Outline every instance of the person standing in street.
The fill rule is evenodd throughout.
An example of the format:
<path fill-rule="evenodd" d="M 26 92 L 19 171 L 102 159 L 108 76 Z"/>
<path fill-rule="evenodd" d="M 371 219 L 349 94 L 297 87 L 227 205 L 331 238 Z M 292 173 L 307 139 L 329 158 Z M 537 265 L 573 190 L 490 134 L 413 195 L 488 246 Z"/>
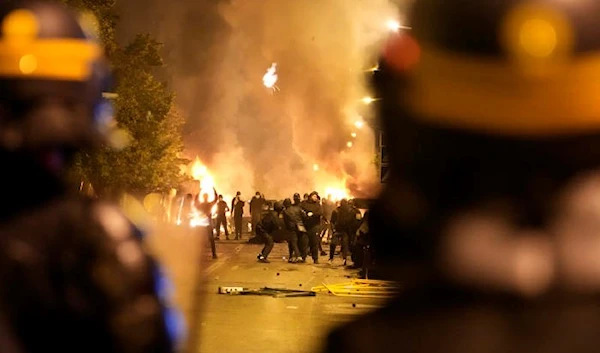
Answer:
<path fill-rule="evenodd" d="M 223 199 L 223 195 L 219 195 L 217 206 L 216 215 L 217 213 L 216 220 L 216 236 L 219 240 L 220 236 L 221 227 L 223 227 L 226 239 L 229 240 L 229 234 L 227 218 L 227 214 L 230 210 L 227 204 Z"/>
<path fill-rule="evenodd" d="M 241 193 L 242 192 L 238 191 L 232 201 L 231 209 L 232 211 L 232 216 L 234 221 L 235 235 L 235 240 L 239 240 L 242 238 L 243 224 L 243 218 L 245 202 L 241 197 Z"/>
<path fill-rule="evenodd" d="M 198 195 L 195 202 L 196 209 L 200 212 L 201 216 L 205 217 L 206 222 L 203 226 L 199 228 L 206 232 L 211 249 L 213 259 L 218 259 L 216 248 L 215 237 L 213 225 L 213 207 L 217 204 L 218 200 L 218 195 L 217 191 L 213 188 L 214 195 L 213 197 L 213 201 L 209 201 L 209 196 L 206 192 L 202 194 L 202 202 L 198 201 Z"/>
<path fill-rule="evenodd" d="M 306 227 L 310 253 L 314 264 L 318 264 L 320 252 L 319 247 L 321 228 L 321 222 L 323 214 L 322 208 L 319 202 L 319 194 L 314 190 L 309 196 L 309 200 L 301 204 L 305 216 L 304 223 Z"/>
<path fill-rule="evenodd" d="M 256 237 L 256 225 L 260 222 L 263 210 L 266 200 L 262 197 L 261 193 L 257 191 L 255 195 L 250 202 L 250 208 L 251 222 L 252 232 Z"/>
<path fill-rule="evenodd" d="M 303 222 L 303 212 L 298 204 L 293 204 L 289 198 L 284 200 L 283 207 L 284 205 L 284 212 L 283 212 L 285 227 L 289 233 L 288 238 L 288 246 L 289 254 L 288 263 L 294 263 L 298 262 L 302 255 L 299 245 L 299 241 L 306 233 L 306 229 Z M 298 196 L 298 202 L 299 200 L 299 194 Z"/>
<path fill-rule="evenodd" d="M 329 263 L 332 264 L 334 259 L 334 255 L 338 244 L 341 245 L 341 254 L 343 261 L 343 265 L 346 266 L 349 252 L 350 234 L 352 232 L 355 219 L 355 214 L 346 198 L 340 201 L 340 206 L 332 212 L 332 216 L 331 221 L 334 234 L 331 240 L 329 258 Z"/>
<path fill-rule="evenodd" d="M 0 157 L 4 188 L 0 211 L 0 351 L 14 353 L 39 353 L 53 351 L 65 353 L 175 353 L 184 333 L 180 315 L 171 308 L 170 294 L 164 291 L 164 271 L 143 245 L 144 235 L 115 205 L 72 192 L 67 172 L 74 164 L 76 153 L 108 147 L 110 104 L 102 98 L 102 91 L 109 91 L 110 74 L 100 46 L 83 29 L 74 13 L 55 1 L 0 1 Z"/>

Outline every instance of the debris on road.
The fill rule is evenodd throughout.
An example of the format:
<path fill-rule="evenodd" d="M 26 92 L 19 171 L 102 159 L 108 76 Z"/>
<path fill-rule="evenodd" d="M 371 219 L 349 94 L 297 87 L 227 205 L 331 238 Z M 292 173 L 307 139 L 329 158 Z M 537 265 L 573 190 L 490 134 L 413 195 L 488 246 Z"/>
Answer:
<path fill-rule="evenodd" d="M 350 282 L 335 284 L 324 284 L 320 286 L 313 287 L 311 290 L 315 292 L 327 292 L 336 296 L 345 297 L 376 298 L 394 298 L 400 291 L 400 287 L 396 282 L 376 280 L 363 280 L 355 279 Z"/>
<path fill-rule="evenodd" d="M 252 289 L 241 287 L 219 287 L 218 294 L 243 295 L 270 296 L 276 298 L 299 297 L 312 297 L 316 296 L 316 292 L 312 291 L 308 291 L 285 289 L 272 288 L 266 287 L 259 289 Z"/>

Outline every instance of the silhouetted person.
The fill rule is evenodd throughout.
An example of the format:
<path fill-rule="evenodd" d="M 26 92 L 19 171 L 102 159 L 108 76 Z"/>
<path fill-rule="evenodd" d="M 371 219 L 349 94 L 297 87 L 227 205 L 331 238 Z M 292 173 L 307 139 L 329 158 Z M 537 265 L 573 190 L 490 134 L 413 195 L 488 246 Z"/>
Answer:
<path fill-rule="evenodd" d="M 251 221 L 252 231 L 254 235 L 257 235 L 255 231 L 256 225 L 260 222 L 263 210 L 264 204 L 265 206 L 266 201 L 258 191 L 255 195 L 250 202 L 250 207 Z"/>
<path fill-rule="evenodd" d="M 233 220 L 234 220 L 235 235 L 235 239 L 237 240 L 241 239 L 243 230 L 243 216 L 245 201 L 241 197 L 241 192 L 238 191 L 232 201 L 232 205 L 231 207 Z"/>
<path fill-rule="evenodd" d="M 314 191 L 309 195 L 309 199 L 305 202 L 301 204 L 304 212 L 304 225 L 306 226 L 308 242 L 311 256 L 315 264 L 319 264 L 319 247 L 321 228 L 321 222 L 323 213 L 321 205 L 319 202 L 318 192 Z M 302 254 L 303 260 L 307 256 L 304 251 Z M 304 245 L 304 249 L 306 249 L 306 245 Z M 301 247 L 301 252 L 303 251 Z"/>
<path fill-rule="evenodd" d="M 289 233 L 288 240 L 289 257 L 288 262 L 293 263 L 298 262 L 301 257 L 301 252 L 299 246 L 299 238 L 303 237 L 306 233 L 306 229 L 303 222 L 303 212 L 298 203 L 294 205 L 290 199 L 285 199 L 283 204 L 284 208 L 284 213 L 283 211 L 285 226 Z"/>
<path fill-rule="evenodd" d="M 227 240 L 229 240 L 229 234 L 227 218 L 226 214 L 230 211 L 230 209 L 227 204 L 223 199 L 223 195 L 219 195 L 218 202 L 217 201 L 216 223 L 217 239 L 221 238 L 220 237 L 220 233 L 221 227 L 223 227 L 225 234 Z"/>
<path fill-rule="evenodd" d="M 213 197 L 213 201 L 209 201 L 209 195 L 205 193 L 202 194 L 202 199 L 201 203 L 197 198 L 196 201 L 196 209 L 200 212 L 201 216 L 206 218 L 206 223 L 202 225 L 201 229 L 203 233 L 206 232 L 207 234 L 209 243 L 211 247 L 212 256 L 213 260 L 218 258 L 216 248 L 214 231 L 213 226 L 213 209 L 218 201 L 218 195 L 217 191 L 213 188 L 214 195 Z"/>
<path fill-rule="evenodd" d="M 265 263 L 269 263 L 268 257 L 272 250 L 274 245 L 273 233 L 285 227 L 283 220 L 279 218 L 281 217 L 285 206 L 280 202 L 276 202 L 273 211 L 267 211 L 261 220 L 257 225 L 257 236 L 262 237 L 265 245 L 262 250 L 257 256 L 258 261 Z"/>
<path fill-rule="evenodd" d="M 333 228 L 334 234 L 330 243 L 329 263 L 333 263 L 335 253 L 337 245 L 341 245 L 341 254 L 343 261 L 343 266 L 347 265 L 347 259 L 349 254 L 350 240 L 350 234 L 353 230 L 355 219 L 355 215 L 351 207 L 346 199 L 341 200 L 340 206 L 332 213 L 331 221 Z"/>

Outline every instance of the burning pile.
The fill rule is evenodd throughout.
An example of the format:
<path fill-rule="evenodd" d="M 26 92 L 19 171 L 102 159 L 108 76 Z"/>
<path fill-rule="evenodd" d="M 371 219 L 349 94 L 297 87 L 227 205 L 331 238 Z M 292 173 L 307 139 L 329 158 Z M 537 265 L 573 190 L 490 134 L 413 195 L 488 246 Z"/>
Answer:
<path fill-rule="evenodd" d="M 190 200 L 182 198 L 178 214 L 177 224 L 180 225 L 186 218 L 190 220 L 189 225 L 192 227 L 210 226 L 210 221 L 216 213 L 217 204 L 216 203 L 215 194 L 217 187 L 213 176 L 206 165 L 205 166 L 197 156 L 189 171 L 189 175 L 197 182 L 198 182 L 199 188 L 198 194 Z M 204 201 L 205 196 L 208 202 L 215 203 L 211 211 L 210 215 L 203 214 L 197 207 L 197 203 Z M 186 213 L 186 209 L 189 209 L 189 214 L 182 214 Z M 191 202 L 191 205 L 185 205 L 186 202 Z M 224 199 L 229 199 L 229 196 L 224 196 Z"/>

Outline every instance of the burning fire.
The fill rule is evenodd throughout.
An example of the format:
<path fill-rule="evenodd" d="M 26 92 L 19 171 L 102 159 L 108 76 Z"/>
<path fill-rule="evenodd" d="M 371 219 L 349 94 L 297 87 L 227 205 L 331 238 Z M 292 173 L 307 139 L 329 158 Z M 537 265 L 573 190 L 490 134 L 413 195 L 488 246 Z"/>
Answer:
<path fill-rule="evenodd" d="M 325 195 L 329 196 L 330 194 L 332 201 L 339 201 L 343 199 L 347 199 L 351 198 L 351 197 L 345 188 L 339 187 L 329 187 L 325 189 Z"/>
<path fill-rule="evenodd" d="M 277 89 L 276 84 L 278 80 L 277 69 L 277 63 L 273 63 L 266 73 L 263 77 L 263 83 L 265 87 L 276 90 Z"/>
<path fill-rule="evenodd" d="M 199 181 L 199 197 L 202 202 L 204 194 L 208 196 L 208 202 L 216 201 L 213 190 L 216 190 L 216 184 L 214 179 L 207 166 L 202 163 L 198 157 L 196 157 L 190 171 L 190 174 L 194 180 Z M 191 219 L 189 225 L 192 227 L 210 226 L 210 221 L 217 210 L 217 204 L 214 205 L 210 215 L 203 215 L 195 206 L 195 199 L 190 206 L 190 214 L 187 216 Z M 179 226 L 182 222 L 182 218 L 181 211 L 183 208 L 185 200 L 181 200 L 181 204 L 177 222 Z"/>
<path fill-rule="evenodd" d="M 213 201 L 214 199 L 212 192 L 216 185 L 213 177 L 210 173 L 207 167 L 202 163 L 197 156 L 191 169 L 191 175 L 193 179 L 200 182 L 200 195 L 207 193 L 209 197 L 209 201 Z"/>

